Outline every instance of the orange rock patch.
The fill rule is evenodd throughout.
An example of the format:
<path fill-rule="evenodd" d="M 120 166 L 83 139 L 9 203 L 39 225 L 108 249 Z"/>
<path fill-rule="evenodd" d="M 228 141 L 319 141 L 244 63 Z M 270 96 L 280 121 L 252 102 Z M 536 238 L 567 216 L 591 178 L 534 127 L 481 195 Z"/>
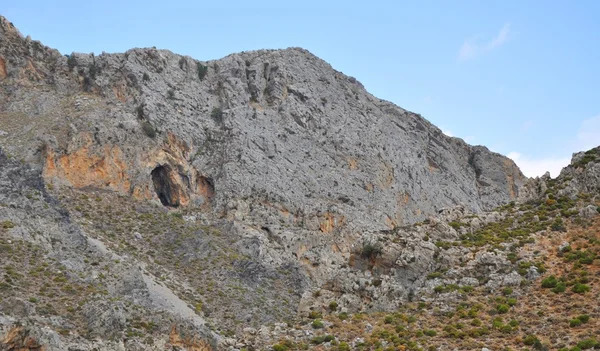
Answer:
<path fill-rule="evenodd" d="M 508 187 L 509 194 L 511 199 L 516 199 L 517 195 L 515 191 L 516 185 L 515 187 L 515 182 L 513 174 L 514 169 L 514 165 L 511 160 L 505 159 L 503 162 L 504 167 L 507 179 Z"/>
<path fill-rule="evenodd" d="M 88 139 L 88 143 L 84 146 L 72 153 L 58 156 L 51 150 L 46 150 L 46 160 L 43 174 L 45 179 L 52 178 L 59 178 L 67 181 L 73 186 L 77 188 L 88 186 L 92 186 L 104 188 L 109 188 L 118 191 L 128 193 L 131 185 L 127 171 L 127 166 L 123 159 L 123 154 L 121 150 L 118 146 L 105 146 L 100 154 L 92 152 L 89 147 L 92 141 Z"/>
<path fill-rule="evenodd" d="M 388 188 L 391 186 L 395 179 L 393 166 L 387 161 L 382 161 L 379 166 L 379 169 L 377 174 L 377 178 L 378 184 L 380 188 Z"/>
<path fill-rule="evenodd" d="M 0 57 L 0 79 L 5 79 L 7 76 L 8 75 L 6 66 L 6 62 L 4 58 L 2 57 Z"/>
<path fill-rule="evenodd" d="M 388 216 L 386 216 L 385 223 L 387 227 L 391 229 L 395 229 L 398 226 L 397 221 L 394 220 Z"/>
<path fill-rule="evenodd" d="M 321 232 L 326 233 L 330 233 L 337 227 L 339 227 L 343 225 L 345 221 L 345 217 L 341 216 L 337 217 L 332 214 L 328 212 L 322 216 L 322 220 L 320 222 L 320 228 Z"/>
<path fill-rule="evenodd" d="M 348 165 L 350 170 L 354 170 L 358 169 L 358 163 L 357 159 L 353 158 L 349 158 L 348 161 Z"/>
<path fill-rule="evenodd" d="M 109 189 L 126 194 L 130 194 L 137 199 L 160 199 L 164 205 L 176 207 L 189 205 L 192 200 L 203 197 L 203 206 L 209 207 L 215 194 L 215 188 L 212 179 L 203 175 L 188 162 L 190 148 L 185 141 L 178 140 L 174 134 L 169 133 L 165 144 L 143 153 L 139 159 L 130 161 L 119 146 L 113 145 L 96 146 L 92 136 L 88 132 L 78 136 L 80 147 L 69 153 L 62 154 L 50 149 L 45 150 L 45 162 L 43 175 L 46 180 L 59 179 L 76 188 L 80 188 L 88 186 Z M 133 179 L 139 179 L 135 175 L 141 173 L 149 176 L 134 183 Z M 132 170 L 133 164 L 138 165 L 138 160 L 142 166 Z"/>
<path fill-rule="evenodd" d="M 43 351 L 46 349 L 43 345 L 39 344 L 36 340 L 28 335 L 28 331 L 21 327 L 12 328 L 2 340 L 0 344 L 0 350 L 23 351 Z"/>
<path fill-rule="evenodd" d="M 214 197 L 214 186 L 212 182 L 210 179 L 203 176 L 199 176 L 197 182 L 197 190 L 196 192 L 206 200 L 209 201 Z"/>
<path fill-rule="evenodd" d="M 112 89 L 115 96 L 118 100 L 124 103 L 126 102 L 126 83 L 122 81 L 118 83 L 112 88 Z"/>

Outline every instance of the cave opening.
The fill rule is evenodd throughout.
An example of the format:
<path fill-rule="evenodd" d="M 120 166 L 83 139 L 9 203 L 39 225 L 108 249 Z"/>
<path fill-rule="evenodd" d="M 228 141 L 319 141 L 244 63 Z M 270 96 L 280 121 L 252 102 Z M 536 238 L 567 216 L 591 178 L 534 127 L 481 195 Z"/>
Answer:
<path fill-rule="evenodd" d="M 166 165 L 156 167 L 151 173 L 153 183 L 155 191 L 159 199 L 164 206 L 174 207 L 178 207 L 180 205 L 178 187 L 171 178 L 170 174 L 172 170 L 170 166 Z"/>

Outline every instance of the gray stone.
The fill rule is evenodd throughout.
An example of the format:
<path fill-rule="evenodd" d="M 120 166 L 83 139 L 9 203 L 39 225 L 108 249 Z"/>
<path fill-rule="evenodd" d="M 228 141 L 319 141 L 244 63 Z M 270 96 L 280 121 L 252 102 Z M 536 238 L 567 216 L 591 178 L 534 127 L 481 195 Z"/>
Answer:
<path fill-rule="evenodd" d="M 597 209 L 597 206 L 591 205 L 589 205 L 579 210 L 579 215 L 584 218 L 591 218 L 595 217 L 599 213 Z"/>
<path fill-rule="evenodd" d="M 565 249 L 570 246 L 570 243 L 565 241 L 566 242 L 563 242 L 559 245 L 558 249 L 560 252 L 564 252 Z"/>
<path fill-rule="evenodd" d="M 537 267 L 533 266 L 530 266 L 526 274 L 526 279 L 532 281 L 538 279 L 541 275 L 538 271 Z"/>

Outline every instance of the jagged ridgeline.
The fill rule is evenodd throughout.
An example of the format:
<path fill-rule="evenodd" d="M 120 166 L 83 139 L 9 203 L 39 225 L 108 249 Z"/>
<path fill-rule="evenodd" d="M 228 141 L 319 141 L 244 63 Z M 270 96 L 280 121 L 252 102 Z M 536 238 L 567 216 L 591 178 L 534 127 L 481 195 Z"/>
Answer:
<path fill-rule="evenodd" d="M 4 279 L 0 284 L 0 350 L 117 350 L 305 349 L 311 347 L 331 349 L 398 347 L 416 349 L 451 343 L 469 348 L 448 335 L 459 335 L 432 323 L 420 335 L 414 325 L 414 303 L 420 312 L 437 316 L 452 312 L 464 294 L 474 293 L 473 299 L 511 287 L 519 297 L 547 270 L 538 254 L 528 253 L 543 240 L 565 235 L 575 217 L 580 227 L 595 224 L 598 188 L 598 150 L 578 155 L 560 179 L 527 180 L 509 158 L 445 135 L 419 115 L 370 95 L 356 79 L 346 76 L 307 51 L 299 48 L 245 52 L 206 62 L 158 49 L 133 49 L 121 54 L 63 54 L 20 34 L 8 20 L 0 17 L 0 265 Z M 596 257 L 574 243 L 571 249 L 595 268 Z M 512 292 L 500 302 L 502 313 L 515 313 Z M 510 326 L 515 338 L 524 333 L 518 326 Z M 391 318 L 377 319 L 380 311 L 394 313 Z M 535 335 L 540 345 L 551 341 Z M 353 330 L 337 329 L 344 322 Z"/>

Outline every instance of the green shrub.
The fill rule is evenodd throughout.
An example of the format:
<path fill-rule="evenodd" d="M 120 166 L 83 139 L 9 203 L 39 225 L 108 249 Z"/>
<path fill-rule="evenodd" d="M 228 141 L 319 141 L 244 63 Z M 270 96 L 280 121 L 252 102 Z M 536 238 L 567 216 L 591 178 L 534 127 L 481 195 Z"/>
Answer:
<path fill-rule="evenodd" d="M 360 252 L 360 256 L 364 258 L 373 259 L 381 255 L 383 250 L 382 249 L 381 245 L 378 243 L 373 243 L 368 241 L 364 241 Z"/>
<path fill-rule="evenodd" d="M 588 264 L 586 265 L 592 264 L 595 258 L 596 258 L 596 254 L 593 252 L 586 250 L 579 250 L 570 253 L 564 257 L 567 262 L 576 261 L 581 264 Z"/>
<path fill-rule="evenodd" d="M 180 212 L 171 212 L 168 214 L 172 217 L 180 219 L 183 219 L 183 214 Z"/>
<path fill-rule="evenodd" d="M 70 70 L 72 71 L 75 66 L 77 66 L 77 62 L 74 53 L 70 54 L 72 55 L 66 55 L 67 57 L 67 64 Z"/>
<path fill-rule="evenodd" d="M 496 311 L 500 314 L 504 314 L 508 312 L 510 308 L 508 305 L 504 304 L 501 304 L 497 306 Z"/>
<path fill-rule="evenodd" d="M 468 226 L 468 224 L 456 221 L 453 221 L 448 224 L 454 229 L 457 230 L 461 228 L 463 226 Z"/>
<path fill-rule="evenodd" d="M 143 81 L 149 81 L 150 79 L 149 75 L 147 75 L 149 74 L 145 72 L 143 75 Z"/>
<path fill-rule="evenodd" d="M 338 303 L 335 301 L 333 301 L 329 303 L 329 310 L 332 311 L 336 311 L 338 308 Z"/>
<path fill-rule="evenodd" d="M 562 293 L 566 291 L 566 284 L 563 282 L 558 282 L 555 288 L 552 289 L 553 292 L 559 294 L 557 293 Z"/>
<path fill-rule="evenodd" d="M 143 121 L 141 124 L 141 126 L 144 132 L 147 136 L 151 138 L 155 138 L 156 136 L 156 131 L 152 124 L 151 123 L 147 121 Z"/>
<path fill-rule="evenodd" d="M 435 245 L 438 247 L 443 249 L 446 250 L 452 247 L 453 243 L 452 242 L 442 241 L 436 241 Z"/>
<path fill-rule="evenodd" d="M 324 326 L 324 324 L 321 320 L 317 319 L 311 323 L 311 325 L 313 329 L 322 329 Z"/>
<path fill-rule="evenodd" d="M 515 298 L 507 298 L 506 303 L 510 306 L 512 306 L 516 305 L 517 301 L 517 299 Z"/>
<path fill-rule="evenodd" d="M 507 288 L 504 288 L 502 292 L 504 296 L 507 296 L 512 294 L 513 293 L 513 289 L 509 287 L 505 287 Z"/>
<path fill-rule="evenodd" d="M 554 288 L 557 286 L 558 282 L 558 281 L 555 276 L 551 275 L 550 277 L 543 279 L 541 284 L 542 288 Z"/>
<path fill-rule="evenodd" d="M 308 313 L 308 318 L 313 319 L 318 319 L 322 318 L 322 312 L 312 311 Z"/>
<path fill-rule="evenodd" d="M 388 315 L 384 317 L 384 323 L 387 324 L 392 324 L 394 320 L 394 319 L 392 315 Z"/>
<path fill-rule="evenodd" d="M 330 342 L 336 339 L 335 338 L 335 337 L 331 335 L 324 335 L 320 336 L 317 336 L 312 338 L 311 341 L 312 344 L 319 345 L 326 342 Z"/>
<path fill-rule="evenodd" d="M 473 287 L 469 285 L 461 286 L 459 290 L 465 293 L 469 293 L 473 291 L 474 289 Z"/>
<path fill-rule="evenodd" d="M 289 350 L 289 347 L 287 345 L 281 344 L 276 344 L 272 346 L 272 350 L 275 351 L 285 351 Z"/>
<path fill-rule="evenodd" d="M 93 80 L 95 79 L 97 75 L 101 73 L 101 71 L 95 63 L 94 61 L 94 63 L 90 63 L 88 66 L 88 71 L 89 77 Z"/>
<path fill-rule="evenodd" d="M 4 229 L 10 229 L 15 227 L 15 225 L 12 221 L 8 220 L 5 220 L 5 221 L 0 222 L 0 227 Z"/>
<path fill-rule="evenodd" d="M 197 73 L 200 80 L 202 81 L 206 75 L 208 70 L 208 68 L 209 67 L 205 66 L 199 62 L 197 62 Z"/>
<path fill-rule="evenodd" d="M 591 288 L 587 285 L 579 283 L 577 283 L 573 286 L 572 291 L 579 294 L 583 294 L 589 291 L 590 289 Z"/>
<path fill-rule="evenodd" d="M 425 329 L 424 334 L 430 337 L 433 337 L 437 335 L 437 332 L 435 330 L 429 329 L 430 330 L 426 330 Z"/>
<path fill-rule="evenodd" d="M 338 351 L 350 351 L 351 349 L 348 343 L 346 342 L 340 342 L 337 348 Z"/>
<path fill-rule="evenodd" d="M 528 346 L 542 345 L 539 339 L 535 336 L 530 334 L 523 339 L 523 343 Z"/>
<path fill-rule="evenodd" d="M 171 100 L 175 99 L 175 93 L 173 89 L 169 89 L 167 92 L 167 98 Z"/>
<path fill-rule="evenodd" d="M 427 279 L 432 279 L 439 278 L 444 274 L 441 272 L 433 272 L 427 275 Z"/>
<path fill-rule="evenodd" d="M 566 227 L 565 227 L 563 222 L 561 218 L 557 218 L 551 225 L 551 230 L 554 231 L 566 231 Z"/>
<path fill-rule="evenodd" d="M 577 317 L 577 319 L 578 319 L 583 323 L 588 323 L 590 318 L 590 316 L 586 314 L 584 314 Z"/>
<path fill-rule="evenodd" d="M 583 350 L 588 349 L 590 349 L 594 347 L 600 346 L 600 342 L 599 344 L 594 338 L 588 338 L 577 343 L 577 347 L 578 347 Z"/>
<path fill-rule="evenodd" d="M 434 288 L 434 292 L 439 293 L 445 293 L 459 290 L 466 288 L 466 290 L 471 291 L 473 287 L 468 286 L 460 287 L 459 285 L 455 284 L 451 284 L 447 285 L 441 285 L 437 286 Z M 471 289 L 467 288 L 470 287 Z"/>
<path fill-rule="evenodd" d="M 348 314 L 345 312 L 340 313 L 338 314 L 338 318 L 343 321 L 344 320 L 348 319 Z"/>
<path fill-rule="evenodd" d="M 516 253 L 512 252 L 511 252 L 507 254 L 507 259 L 512 263 L 516 263 L 518 259 L 518 255 Z M 523 275 L 527 274 L 526 273 L 526 272 L 522 274 Z"/>
<path fill-rule="evenodd" d="M 596 161 L 597 158 L 595 154 L 593 153 L 589 153 L 588 154 L 589 150 L 581 159 L 573 164 L 573 165 L 575 168 L 579 168 L 583 167 L 589 163 L 592 162 Z"/>
<path fill-rule="evenodd" d="M 577 327 L 581 325 L 582 323 L 582 321 L 580 319 L 576 318 L 575 319 L 571 319 L 569 322 L 570 327 Z"/>

